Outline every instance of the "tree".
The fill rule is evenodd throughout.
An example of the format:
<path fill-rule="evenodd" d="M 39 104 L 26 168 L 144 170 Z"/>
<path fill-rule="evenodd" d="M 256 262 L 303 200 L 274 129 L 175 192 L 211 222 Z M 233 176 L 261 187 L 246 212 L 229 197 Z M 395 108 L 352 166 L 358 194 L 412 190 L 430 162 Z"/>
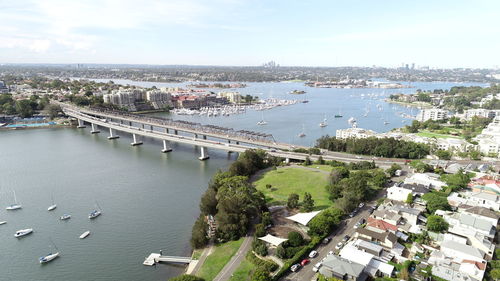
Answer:
<path fill-rule="evenodd" d="M 349 171 L 346 167 L 334 167 L 330 173 L 330 184 L 332 185 L 336 184 L 342 180 L 343 179 L 349 177 L 350 172 Z"/>
<path fill-rule="evenodd" d="M 53 104 L 48 104 L 45 108 L 46 111 L 49 116 L 50 119 L 53 119 L 57 117 L 59 113 L 60 112 L 62 111 L 59 105 Z"/>
<path fill-rule="evenodd" d="M 266 227 L 270 225 L 272 225 L 272 220 L 270 212 L 264 212 L 261 217 L 261 222 L 264 227 Z"/>
<path fill-rule="evenodd" d="M 22 118 L 31 117 L 33 113 L 33 110 L 31 106 L 30 100 L 18 100 L 16 103 L 16 110 L 18 113 Z"/>
<path fill-rule="evenodd" d="M 266 256 L 268 253 L 267 247 L 265 243 L 261 240 L 257 239 L 253 239 L 255 240 L 252 243 L 252 250 L 256 253 L 261 256 Z"/>
<path fill-rule="evenodd" d="M 435 215 L 430 215 L 427 219 L 427 226 L 428 230 L 436 232 L 443 232 L 448 229 L 449 225 L 448 224 L 442 217 Z"/>
<path fill-rule="evenodd" d="M 288 238 L 288 242 L 292 247 L 296 247 L 301 246 L 304 242 L 304 240 L 302 236 L 299 232 L 294 231 L 290 231 L 292 232 L 289 232 L 287 238 Z"/>
<path fill-rule="evenodd" d="M 215 215 L 217 212 L 217 206 L 218 202 L 216 198 L 217 193 L 214 189 L 209 187 L 202 196 L 200 202 L 200 210 L 203 214 L 207 215 L 212 214 L 210 215 Z"/>
<path fill-rule="evenodd" d="M 303 201 L 302 202 L 301 207 L 302 205 L 302 210 L 306 212 L 309 212 L 313 211 L 314 207 L 314 201 L 312 198 L 311 194 L 307 192 L 305 192 Z"/>
<path fill-rule="evenodd" d="M 299 195 L 295 193 L 291 193 L 288 198 L 287 202 L 287 206 L 289 209 L 293 209 L 298 208 L 299 204 Z"/>
<path fill-rule="evenodd" d="M 451 187 L 453 191 L 461 190 L 462 189 L 466 188 L 468 184 L 470 181 L 472 175 L 465 173 L 461 168 L 456 174 L 448 175 L 443 175 L 439 178 L 446 183 L 448 187 Z"/>
<path fill-rule="evenodd" d="M 411 193 L 410 192 L 407 196 L 406 203 L 408 204 L 412 204 L 413 202 L 413 194 Z"/>
<path fill-rule="evenodd" d="M 427 202 L 426 207 L 429 213 L 433 215 L 436 210 L 451 210 L 451 206 L 449 204 L 447 200 L 447 197 L 432 192 L 430 193 L 424 194 L 421 198 Z"/>
<path fill-rule="evenodd" d="M 490 271 L 490 277 L 494 279 L 495 280 L 500 280 L 500 268 L 495 268 Z"/>
<path fill-rule="evenodd" d="M 286 257 L 286 250 L 283 246 L 283 244 L 280 244 L 276 249 L 276 256 L 282 259 L 285 259 Z"/>
<path fill-rule="evenodd" d="M 262 237 L 266 235 L 266 232 L 265 227 L 261 222 L 260 224 L 256 224 L 255 227 L 255 236 L 258 237 Z"/>
<path fill-rule="evenodd" d="M 338 208 L 332 207 L 323 211 L 314 217 L 308 224 L 309 229 L 308 233 L 312 236 L 322 236 L 331 233 L 336 226 L 341 222 L 344 212 Z"/>
<path fill-rule="evenodd" d="M 403 168 L 399 165 L 394 163 L 394 164 L 390 165 L 392 166 L 385 171 L 392 177 L 394 177 L 397 170 L 401 170 Z"/>
<path fill-rule="evenodd" d="M 325 161 L 322 156 L 319 156 L 317 162 L 319 165 L 324 165 L 325 163 Z"/>
<path fill-rule="evenodd" d="M 448 160 L 450 160 L 452 155 L 453 154 L 449 151 L 445 150 L 437 150 L 435 153 L 435 155 L 439 157 L 439 159 Z"/>
<path fill-rule="evenodd" d="M 303 166 L 307 166 L 312 165 L 312 162 L 310 158 L 308 157 L 310 156 L 306 156 L 305 160 L 303 164 L 305 165 Z"/>
<path fill-rule="evenodd" d="M 174 277 L 169 279 L 169 281 L 205 281 L 205 279 L 192 275 L 186 274 L 182 274 L 182 275 Z"/>
<path fill-rule="evenodd" d="M 432 167 L 429 165 L 419 160 L 413 160 L 415 161 L 411 161 L 409 165 L 418 172 L 422 173 L 424 172 L 428 172 L 432 171 Z"/>
<path fill-rule="evenodd" d="M 196 249 L 199 248 L 204 247 L 208 242 L 207 232 L 208 230 L 208 224 L 207 224 L 203 215 L 200 215 L 196 221 L 195 222 L 192 228 L 192 233 L 190 242 L 192 247 Z"/>
<path fill-rule="evenodd" d="M 251 281 L 271 281 L 272 279 L 268 271 L 260 267 L 256 267 L 258 268 L 253 272 L 251 279 Z"/>

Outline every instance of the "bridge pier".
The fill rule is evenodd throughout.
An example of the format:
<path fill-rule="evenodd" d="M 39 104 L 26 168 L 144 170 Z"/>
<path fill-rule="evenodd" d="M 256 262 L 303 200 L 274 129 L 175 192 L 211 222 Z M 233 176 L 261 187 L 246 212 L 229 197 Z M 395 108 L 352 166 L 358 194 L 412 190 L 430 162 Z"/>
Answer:
<path fill-rule="evenodd" d="M 110 140 L 119 138 L 119 137 L 118 135 L 114 135 L 113 132 L 112 128 L 109 128 L 110 137 L 109 135 L 108 139 Z"/>
<path fill-rule="evenodd" d="M 168 145 L 167 147 L 167 141 L 165 140 L 163 140 L 163 147 L 162 152 L 165 153 L 170 152 L 172 151 L 172 147 L 171 149 Z"/>
<path fill-rule="evenodd" d="M 100 132 L 97 128 L 97 126 L 93 123 L 91 123 L 91 129 L 92 127 L 91 133 L 93 134 L 100 133 Z"/>
<path fill-rule="evenodd" d="M 169 132 L 168 128 L 165 128 L 164 131 L 167 135 Z"/>
<path fill-rule="evenodd" d="M 137 138 L 136 134 L 132 134 L 133 136 L 133 142 L 130 144 L 133 146 L 142 145 L 143 143 L 142 141 L 138 141 Z"/>
<path fill-rule="evenodd" d="M 78 124 L 77 128 L 84 128 L 87 126 L 85 126 L 83 121 L 80 119 L 76 119 L 78 120 Z"/>
<path fill-rule="evenodd" d="M 198 159 L 202 161 L 205 160 L 209 159 L 208 152 L 207 154 L 207 149 L 204 147 L 200 147 L 201 156 Z"/>
<path fill-rule="evenodd" d="M 289 164 L 290 163 L 290 159 L 288 158 L 286 158 L 285 161 L 286 164 Z"/>
<path fill-rule="evenodd" d="M 174 130 L 174 134 L 177 135 L 178 135 L 178 131 L 176 130 Z"/>
<path fill-rule="evenodd" d="M 207 138 L 207 136 L 205 135 L 203 135 L 203 139 L 206 140 Z"/>

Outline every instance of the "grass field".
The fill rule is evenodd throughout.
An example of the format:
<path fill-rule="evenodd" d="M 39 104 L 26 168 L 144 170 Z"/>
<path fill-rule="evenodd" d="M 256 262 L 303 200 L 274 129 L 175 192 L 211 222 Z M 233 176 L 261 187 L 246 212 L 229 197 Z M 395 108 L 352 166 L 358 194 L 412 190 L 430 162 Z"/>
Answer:
<path fill-rule="evenodd" d="M 236 241 L 232 241 L 216 246 L 213 252 L 206 259 L 204 263 L 196 275 L 203 278 L 208 281 L 209 280 L 213 280 L 216 276 L 229 261 L 232 257 L 237 251 L 243 242 L 243 238 Z"/>
<path fill-rule="evenodd" d="M 255 265 L 253 264 L 245 258 L 234 272 L 232 276 L 229 280 L 230 281 L 250 281 L 251 279 L 251 274 L 255 269 Z"/>
<path fill-rule="evenodd" d="M 332 205 L 331 201 L 328 198 L 328 194 L 325 188 L 328 181 L 328 175 L 320 171 L 316 171 L 297 167 L 288 167 L 284 168 L 280 168 L 276 170 L 272 170 L 268 172 L 255 182 L 256 188 L 264 193 L 267 199 L 269 204 L 286 204 L 289 194 L 294 193 L 299 194 L 301 201 L 305 192 L 309 192 L 315 202 L 316 209 L 323 209 Z M 270 189 L 266 188 L 266 184 L 271 184 L 272 188 Z M 313 165 L 308 167 L 314 168 L 319 165 Z"/>
<path fill-rule="evenodd" d="M 417 135 L 422 137 L 426 137 L 433 138 L 431 137 L 442 138 L 450 138 L 461 139 L 461 137 L 457 136 L 450 135 L 444 134 L 433 133 L 428 131 L 422 131 L 416 134 Z"/>

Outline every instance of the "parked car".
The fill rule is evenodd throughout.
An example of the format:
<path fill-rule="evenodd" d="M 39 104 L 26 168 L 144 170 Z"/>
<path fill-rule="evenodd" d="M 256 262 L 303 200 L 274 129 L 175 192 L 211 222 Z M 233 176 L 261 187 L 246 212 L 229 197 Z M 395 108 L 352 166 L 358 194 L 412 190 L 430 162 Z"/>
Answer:
<path fill-rule="evenodd" d="M 322 242 L 324 244 L 328 244 L 331 240 L 331 238 L 327 237 L 328 238 L 324 238 Z"/>
<path fill-rule="evenodd" d="M 342 242 L 347 242 L 350 238 L 350 236 L 349 235 L 345 235 L 342 240 Z"/>
<path fill-rule="evenodd" d="M 308 259 L 303 259 L 300 264 L 302 266 L 304 266 L 308 264 L 309 262 L 310 264 L 310 260 Z"/>
<path fill-rule="evenodd" d="M 362 219 L 356 223 L 354 227 L 356 229 L 358 228 L 366 222 L 365 219 Z"/>
<path fill-rule="evenodd" d="M 365 204 L 362 202 L 360 203 L 359 203 L 358 207 L 359 209 L 363 208 Z"/>
<path fill-rule="evenodd" d="M 310 252 L 309 257 L 309 258 L 313 258 L 316 257 L 317 253 L 318 255 L 318 252 L 314 250 Z"/>
<path fill-rule="evenodd" d="M 328 254 L 329 255 L 334 255 L 334 252 L 333 251 L 329 251 Z M 338 244 L 337 243 L 337 245 L 338 245 Z"/>
<path fill-rule="evenodd" d="M 321 264 L 323 263 L 319 262 L 315 264 L 312 269 L 313 272 L 318 272 L 320 267 L 323 265 Z"/>
<path fill-rule="evenodd" d="M 353 218 L 356 214 L 357 213 L 355 209 L 354 211 L 352 211 L 349 215 L 350 218 Z"/>
<path fill-rule="evenodd" d="M 294 272 L 298 271 L 298 269 L 299 269 L 301 265 L 299 264 L 295 264 L 291 266 L 291 271 Z"/>
<path fill-rule="evenodd" d="M 338 250 L 342 248 L 343 246 L 343 244 L 344 243 L 341 242 L 337 243 L 337 245 L 335 247 L 336 250 Z M 333 252 L 332 253 L 333 255 Z"/>

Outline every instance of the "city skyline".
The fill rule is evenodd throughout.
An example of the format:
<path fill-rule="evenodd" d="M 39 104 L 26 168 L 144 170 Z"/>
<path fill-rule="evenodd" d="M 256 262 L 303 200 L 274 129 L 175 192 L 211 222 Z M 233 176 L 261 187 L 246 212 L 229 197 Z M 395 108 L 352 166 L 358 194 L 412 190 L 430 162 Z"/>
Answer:
<path fill-rule="evenodd" d="M 25 0 L 0 5 L 0 63 L 69 63 L 124 64 L 256 66 L 271 60 L 285 66 L 368 66 L 399 67 L 403 63 L 445 68 L 496 68 L 500 63 L 495 55 L 500 46 L 500 38 L 496 29 L 500 20 L 494 16 L 500 5 L 494 1 L 442 1 L 438 3 L 427 1 L 411 2 L 385 1 L 383 5 L 369 1 L 357 1 L 346 3 L 335 1 L 317 1 L 313 4 L 296 1 L 278 1 L 271 3 L 263 1 L 228 0 L 206 1 L 195 0 L 145 1 L 119 1 L 114 0 L 96 1 Z"/>

